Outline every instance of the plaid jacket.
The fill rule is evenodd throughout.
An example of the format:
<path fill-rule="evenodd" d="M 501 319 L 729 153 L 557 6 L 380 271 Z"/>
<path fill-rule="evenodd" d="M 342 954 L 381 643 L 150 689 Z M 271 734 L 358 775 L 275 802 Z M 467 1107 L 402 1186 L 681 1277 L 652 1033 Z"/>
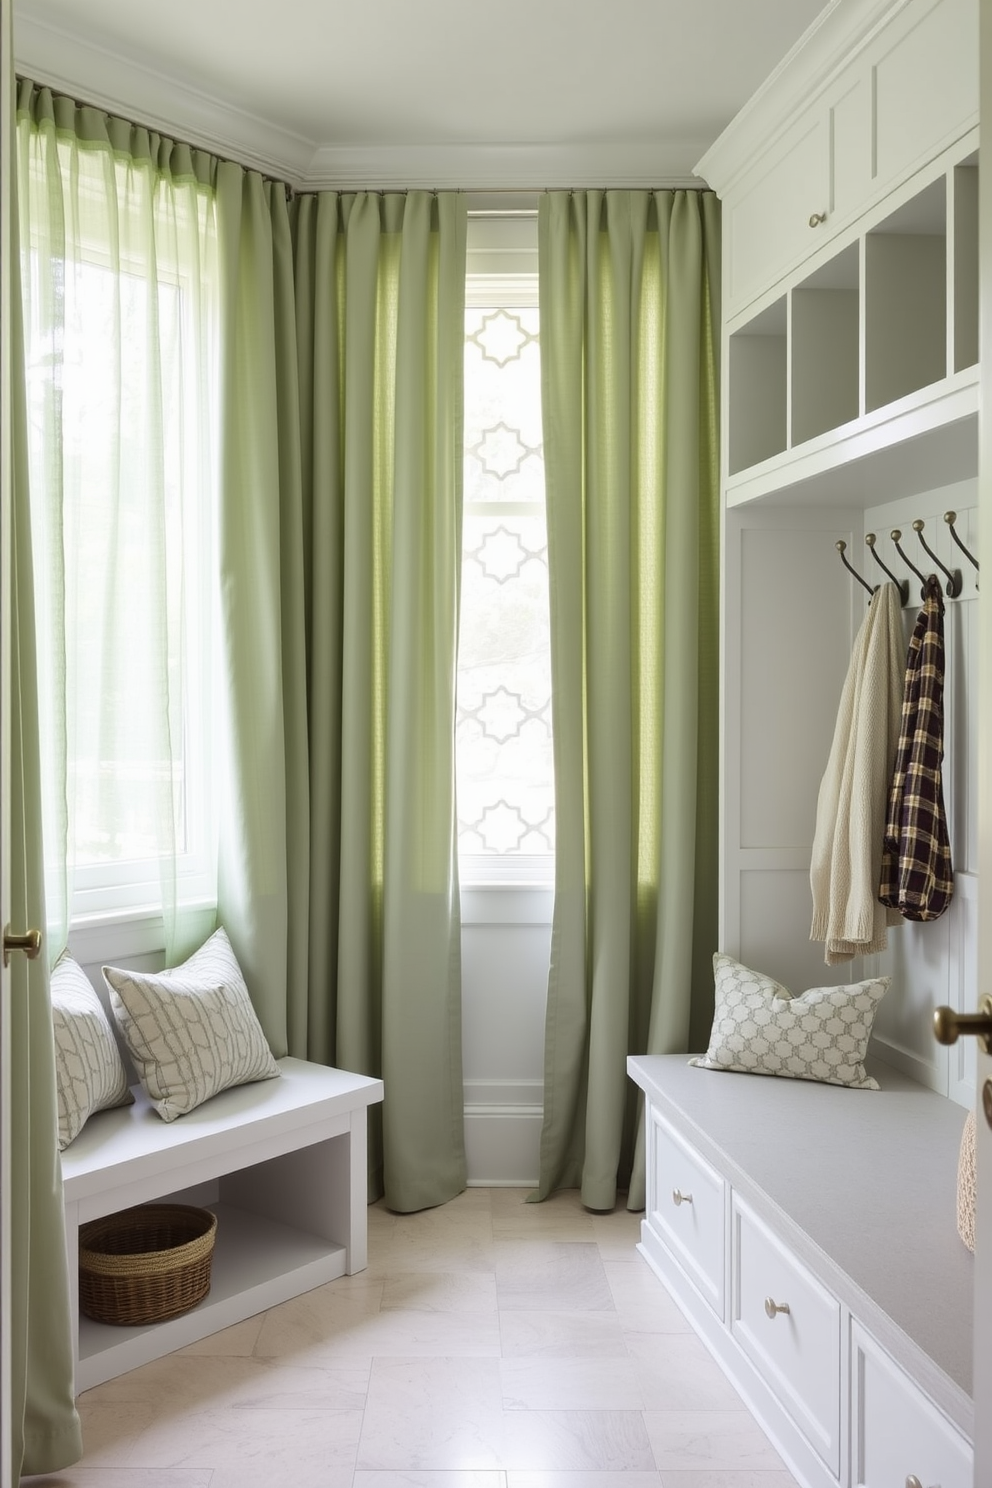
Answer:
<path fill-rule="evenodd" d="M 923 604 L 909 645 L 901 729 L 889 799 L 879 894 L 881 903 L 899 910 L 907 920 L 935 920 L 947 910 L 953 894 L 953 870 L 942 792 L 944 655 L 943 616 L 944 606 L 939 582 L 933 574 L 927 579 Z"/>

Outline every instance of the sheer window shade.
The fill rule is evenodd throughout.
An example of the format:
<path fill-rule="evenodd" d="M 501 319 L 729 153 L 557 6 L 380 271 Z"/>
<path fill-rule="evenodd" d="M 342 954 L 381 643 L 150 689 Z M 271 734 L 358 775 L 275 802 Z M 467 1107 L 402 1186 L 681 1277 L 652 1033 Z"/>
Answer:
<path fill-rule="evenodd" d="M 161 909 L 171 943 L 177 908 L 186 900 L 212 898 L 212 830 L 207 786 L 211 644 L 209 572 L 216 474 L 212 431 L 216 426 L 216 249 L 212 192 L 196 176 L 188 151 L 25 84 L 18 113 L 21 258 L 25 312 L 31 497 L 38 599 L 47 884 L 51 950 L 58 954 L 74 913 L 145 906 Z"/>

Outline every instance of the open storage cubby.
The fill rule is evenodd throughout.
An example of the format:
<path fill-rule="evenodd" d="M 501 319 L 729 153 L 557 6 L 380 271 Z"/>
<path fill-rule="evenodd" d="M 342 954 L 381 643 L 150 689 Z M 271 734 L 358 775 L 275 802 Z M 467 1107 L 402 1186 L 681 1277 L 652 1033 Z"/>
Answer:
<path fill-rule="evenodd" d="M 754 318 L 739 332 L 730 337 L 729 352 L 732 395 L 729 425 L 729 461 L 732 474 L 787 450 L 787 300 L 783 297 Z"/>
<path fill-rule="evenodd" d="M 800 444 L 859 416 L 859 257 L 857 244 L 853 244 L 793 289 L 791 296 L 791 384 L 792 392 L 791 445 Z"/>
<path fill-rule="evenodd" d="M 865 235 L 865 321 L 866 411 L 873 411 L 943 379 L 947 374 L 947 233 L 946 182 L 942 177 Z"/>
<path fill-rule="evenodd" d="M 829 487 L 843 503 L 880 480 L 879 494 L 894 497 L 906 489 L 906 463 L 898 451 L 916 441 L 912 462 L 926 490 L 931 466 L 952 481 L 974 476 L 977 458 L 978 266 L 978 162 L 974 149 L 955 160 L 950 151 L 915 192 L 895 191 L 830 257 L 814 257 L 807 271 L 751 316 L 728 327 L 727 404 L 728 502 L 778 498 L 794 484 L 810 495 L 829 496 Z"/>

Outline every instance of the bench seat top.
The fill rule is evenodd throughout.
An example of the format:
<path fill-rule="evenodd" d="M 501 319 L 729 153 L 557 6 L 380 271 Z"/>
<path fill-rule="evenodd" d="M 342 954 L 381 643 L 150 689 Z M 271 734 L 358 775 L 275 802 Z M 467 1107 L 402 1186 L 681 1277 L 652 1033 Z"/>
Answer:
<path fill-rule="evenodd" d="M 383 1086 L 380 1080 L 288 1057 L 277 1061 L 282 1076 L 235 1087 L 217 1095 L 173 1122 L 162 1121 L 140 1086 L 134 1087 L 135 1104 L 94 1114 L 62 1155 L 63 1186 L 67 1203 L 119 1185 L 129 1169 L 139 1168 L 143 1174 L 179 1169 L 188 1163 L 259 1144 L 264 1138 L 279 1138 L 309 1127 L 347 1123 L 349 1113 L 383 1100 Z"/>

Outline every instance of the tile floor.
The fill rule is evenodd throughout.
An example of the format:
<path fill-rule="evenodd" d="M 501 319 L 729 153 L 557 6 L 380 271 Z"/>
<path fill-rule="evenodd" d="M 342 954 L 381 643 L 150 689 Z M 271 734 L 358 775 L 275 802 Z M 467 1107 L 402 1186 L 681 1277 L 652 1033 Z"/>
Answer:
<path fill-rule="evenodd" d="M 85 1393 L 80 1400 L 86 1455 L 76 1468 L 23 1481 L 35 1488 L 469 1488 L 795 1488 L 794 1480 L 635 1247 L 640 1217 L 622 1211 L 596 1216 L 582 1209 L 576 1192 L 561 1193 L 543 1205 L 527 1205 L 523 1189 L 470 1189 L 443 1208 L 405 1217 L 369 1210 L 369 1267 Z"/>

